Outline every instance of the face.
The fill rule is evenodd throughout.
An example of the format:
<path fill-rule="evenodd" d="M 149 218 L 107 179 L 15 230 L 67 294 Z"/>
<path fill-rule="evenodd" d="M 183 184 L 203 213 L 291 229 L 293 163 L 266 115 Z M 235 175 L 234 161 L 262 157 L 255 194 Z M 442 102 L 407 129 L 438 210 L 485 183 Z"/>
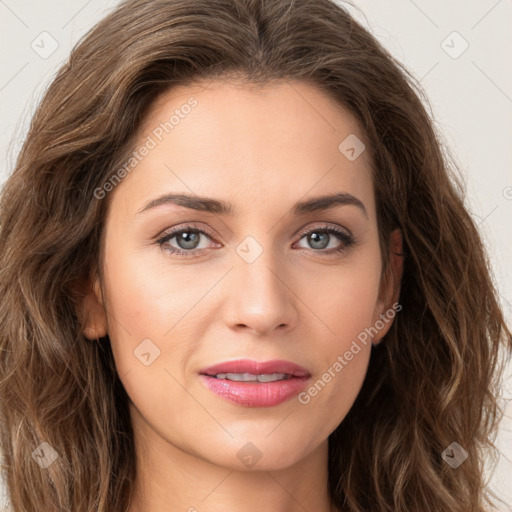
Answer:
<path fill-rule="evenodd" d="M 217 83 L 175 88 L 158 98 L 144 122 L 133 150 L 138 153 L 121 174 L 122 180 L 100 200 L 110 201 L 103 233 L 101 280 L 95 280 L 89 300 L 86 336 L 93 338 L 108 333 L 119 375 L 129 396 L 133 427 L 145 436 L 222 467 L 248 468 L 246 455 L 258 458 L 257 469 L 280 469 L 294 464 L 321 446 L 346 415 L 359 392 L 367 369 L 372 344 L 379 341 L 393 322 L 389 311 L 397 297 L 397 286 L 384 285 L 371 168 L 364 134 L 353 116 L 313 86 L 300 82 L 282 82 L 257 89 L 242 83 Z M 248 359 L 254 365 L 213 369 L 217 377 L 203 375 L 208 367 Z M 396 233 L 390 241 L 391 254 L 400 246 Z M 300 378 L 296 367 L 283 365 L 282 361 L 295 364 L 307 373 Z M 311 201 L 322 196 L 337 196 L 335 200 Z M 170 195 L 190 196 L 175 203 Z M 278 360 L 276 367 L 256 364 Z M 233 382 L 244 377 L 257 382 Z"/>

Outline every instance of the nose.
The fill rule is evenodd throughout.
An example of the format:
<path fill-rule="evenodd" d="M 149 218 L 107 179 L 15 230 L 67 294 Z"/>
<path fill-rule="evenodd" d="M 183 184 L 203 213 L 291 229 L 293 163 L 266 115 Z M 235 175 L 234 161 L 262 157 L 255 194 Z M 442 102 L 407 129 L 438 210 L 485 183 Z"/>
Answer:
<path fill-rule="evenodd" d="M 284 267 L 284 262 L 280 262 L 272 255 L 272 251 L 269 249 L 264 251 L 254 262 L 248 262 L 236 255 L 234 267 L 230 273 L 230 277 L 227 289 L 229 300 L 225 301 L 224 315 L 226 324 L 232 329 L 240 331 L 245 330 L 260 336 L 270 335 L 276 330 L 281 334 L 293 328 L 296 324 L 298 316 L 296 307 L 298 299 L 293 290 L 293 283 L 288 282 L 290 278 Z"/>

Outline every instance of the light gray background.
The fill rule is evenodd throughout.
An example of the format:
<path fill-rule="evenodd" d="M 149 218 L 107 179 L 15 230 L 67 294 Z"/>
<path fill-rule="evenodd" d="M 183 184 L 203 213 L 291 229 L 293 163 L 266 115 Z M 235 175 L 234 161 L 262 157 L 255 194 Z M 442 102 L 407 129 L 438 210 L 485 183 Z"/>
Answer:
<path fill-rule="evenodd" d="M 468 204 L 487 244 L 504 308 L 510 323 L 512 298 L 510 277 L 512 249 L 511 215 L 512 211 L 512 69 L 510 65 L 512 55 L 512 0 L 390 0 L 386 1 L 352 0 L 356 8 L 349 7 L 350 12 L 373 32 L 384 45 L 414 73 L 427 93 L 435 121 L 464 171 L 467 182 Z M 0 0 L 0 150 L 3 157 L 0 163 L 0 185 L 11 171 L 34 109 L 59 66 L 82 35 L 117 4 L 117 0 L 69 0 L 65 2 L 56 0 Z M 499 510 L 512 510 L 512 490 L 510 484 L 512 473 L 512 405 L 509 400 L 497 442 L 501 455 L 498 467 L 491 479 L 491 486 L 508 505 Z M 512 368 L 508 367 L 505 397 L 512 396 Z"/>

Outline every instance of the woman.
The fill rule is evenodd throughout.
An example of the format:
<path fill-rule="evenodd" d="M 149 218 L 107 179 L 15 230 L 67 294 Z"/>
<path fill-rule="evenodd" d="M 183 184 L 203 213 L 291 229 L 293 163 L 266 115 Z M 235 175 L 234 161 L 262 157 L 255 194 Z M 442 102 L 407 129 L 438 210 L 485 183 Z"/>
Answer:
<path fill-rule="evenodd" d="M 497 425 L 501 347 L 510 352 L 511 338 L 498 303 L 482 243 L 411 78 L 373 37 L 332 1 L 180 0 L 133 0 L 123 3 L 84 38 L 53 82 L 36 113 L 15 169 L 2 194 L 0 216 L 0 382 L 1 446 L 5 459 L 5 476 L 13 510 L 137 511 L 269 510 L 276 511 L 484 511 L 488 499 L 481 467 Z"/>

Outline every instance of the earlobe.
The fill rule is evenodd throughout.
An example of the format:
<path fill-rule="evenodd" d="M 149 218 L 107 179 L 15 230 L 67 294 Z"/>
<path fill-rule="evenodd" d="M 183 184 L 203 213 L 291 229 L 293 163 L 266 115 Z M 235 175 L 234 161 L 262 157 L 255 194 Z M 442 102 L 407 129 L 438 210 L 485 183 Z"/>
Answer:
<path fill-rule="evenodd" d="M 388 332 L 393 322 L 394 317 L 398 308 L 398 304 L 400 293 L 401 282 L 403 273 L 403 263 L 404 259 L 402 235 L 400 229 L 396 229 L 390 234 L 389 247 L 389 264 L 381 279 L 381 286 L 377 306 L 374 317 L 375 328 L 379 331 L 377 335 L 373 337 L 372 344 L 377 345 Z"/>

